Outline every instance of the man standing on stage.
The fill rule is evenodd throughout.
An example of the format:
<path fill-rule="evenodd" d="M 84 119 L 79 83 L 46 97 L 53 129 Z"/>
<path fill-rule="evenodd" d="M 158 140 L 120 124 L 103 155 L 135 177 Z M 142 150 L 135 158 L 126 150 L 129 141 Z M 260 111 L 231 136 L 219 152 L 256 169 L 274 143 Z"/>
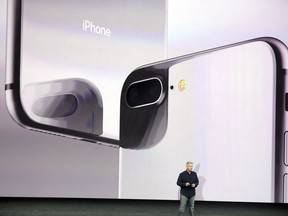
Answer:
<path fill-rule="evenodd" d="M 183 216 L 185 211 L 187 202 L 188 202 L 189 208 L 190 216 L 194 216 L 194 208 L 195 194 L 195 189 L 199 183 L 198 177 L 196 172 L 192 171 L 193 169 L 193 163 L 189 160 L 186 164 L 186 169 L 184 172 L 180 173 L 177 181 L 177 185 L 181 187 L 180 194 L 180 204 L 178 214 L 178 216 Z"/>

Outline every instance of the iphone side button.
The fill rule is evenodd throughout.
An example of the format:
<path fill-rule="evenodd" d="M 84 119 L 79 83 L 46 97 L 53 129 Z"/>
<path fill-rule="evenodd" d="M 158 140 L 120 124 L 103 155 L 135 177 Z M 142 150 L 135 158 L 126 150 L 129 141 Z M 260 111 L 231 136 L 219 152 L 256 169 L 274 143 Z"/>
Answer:
<path fill-rule="evenodd" d="M 285 134 L 284 143 L 284 161 L 285 169 L 284 174 L 285 172 L 283 179 L 284 177 L 284 203 L 288 203 L 288 171 L 287 173 L 288 169 L 288 133 L 286 130 Z"/>
<path fill-rule="evenodd" d="M 284 203 L 288 203 L 288 175 L 287 172 L 284 176 Z"/>
<path fill-rule="evenodd" d="M 285 132 L 285 134 L 284 138 L 285 136 L 284 141 L 284 163 L 287 167 L 288 165 L 288 135 L 287 134 L 288 132 Z"/>

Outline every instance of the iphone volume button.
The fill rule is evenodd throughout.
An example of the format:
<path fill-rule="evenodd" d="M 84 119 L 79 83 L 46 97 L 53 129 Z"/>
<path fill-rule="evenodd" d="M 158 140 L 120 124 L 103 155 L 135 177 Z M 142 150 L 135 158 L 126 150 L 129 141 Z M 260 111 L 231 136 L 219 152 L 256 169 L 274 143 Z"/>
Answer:
<path fill-rule="evenodd" d="M 288 174 L 287 172 L 284 176 L 284 201 L 283 199 L 284 203 L 288 203 Z"/>
<path fill-rule="evenodd" d="M 287 167 L 288 165 L 288 139 L 287 141 L 288 137 L 288 132 L 286 131 L 284 135 L 285 139 L 284 137 L 284 163 Z"/>
<path fill-rule="evenodd" d="M 285 172 L 283 179 L 284 177 L 284 195 L 283 193 L 284 197 L 284 203 L 288 203 L 288 139 L 287 141 L 288 136 L 288 132 L 286 130 L 285 134 L 284 143 L 284 159 L 285 169 L 284 174 Z M 287 99 L 286 100 L 287 102 Z"/>

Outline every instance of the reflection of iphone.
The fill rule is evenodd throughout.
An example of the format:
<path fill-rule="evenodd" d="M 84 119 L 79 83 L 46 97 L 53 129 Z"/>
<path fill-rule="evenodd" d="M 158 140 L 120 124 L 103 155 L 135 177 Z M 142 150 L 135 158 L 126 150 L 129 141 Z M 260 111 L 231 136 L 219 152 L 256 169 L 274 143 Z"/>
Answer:
<path fill-rule="evenodd" d="M 119 2 L 112 0 L 105 1 L 95 0 L 64 0 L 60 1 L 42 0 L 10 0 L 8 4 L 7 67 L 6 88 L 6 97 L 9 111 L 14 120 L 22 126 L 30 129 L 94 142 L 98 142 L 114 146 L 119 146 L 120 97 L 122 85 L 129 73 L 140 65 L 164 59 L 166 0 L 153 1 L 153 3 L 142 0 L 127 0 Z"/>
<path fill-rule="evenodd" d="M 178 199 L 178 190 L 175 182 L 178 175 L 185 167 L 185 161 L 193 160 L 200 179 L 197 195 L 198 200 L 265 202 L 287 202 L 287 178 L 285 186 L 285 173 L 288 173 L 285 164 L 286 153 L 284 147 L 284 133 L 287 129 L 286 123 L 285 96 L 286 88 L 287 49 L 280 41 L 270 38 L 261 38 L 201 52 L 145 66 L 134 71 L 127 79 L 123 87 L 121 104 L 121 118 L 123 114 L 137 116 L 136 111 L 140 116 L 142 108 L 148 109 L 150 103 L 136 101 L 130 96 L 131 88 L 142 89 L 144 84 L 151 85 L 151 80 L 167 80 L 166 88 L 170 87 L 164 96 L 168 103 L 167 108 L 162 110 L 168 110 L 168 124 L 166 134 L 160 139 L 162 132 L 161 126 L 155 127 L 145 135 L 154 133 L 156 139 L 161 140 L 157 145 L 152 148 L 141 151 L 130 150 L 125 148 L 135 148 L 135 146 L 122 146 L 120 154 L 120 198 L 156 199 Z M 121 129 L 127 127 L 132 129 L 137 123 L 133 117 L 130 122 L 121 125 Z M 154 113 L 154 118 L 160 116 Z M 156 134 L 157 128 L 161 133 Z"/>

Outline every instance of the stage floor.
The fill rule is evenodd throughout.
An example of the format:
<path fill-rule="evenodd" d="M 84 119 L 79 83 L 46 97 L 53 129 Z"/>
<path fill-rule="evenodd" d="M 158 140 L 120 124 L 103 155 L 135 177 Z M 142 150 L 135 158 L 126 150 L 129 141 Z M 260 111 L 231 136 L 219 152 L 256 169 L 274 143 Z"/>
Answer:
<path fill-rule="evenodd" d="M 125 200 L 95 199 L 84 199 L 50 198 L 0 198 L 0 216 L 165 216 L 176 216 L 178 208 L 178 201 Z M 241 203 L 219 202 L 204 202 L 196 201 L 195 206 L 195 216 L 246 216 L 288 216 L 288 204 L 254 203 Z"/>

